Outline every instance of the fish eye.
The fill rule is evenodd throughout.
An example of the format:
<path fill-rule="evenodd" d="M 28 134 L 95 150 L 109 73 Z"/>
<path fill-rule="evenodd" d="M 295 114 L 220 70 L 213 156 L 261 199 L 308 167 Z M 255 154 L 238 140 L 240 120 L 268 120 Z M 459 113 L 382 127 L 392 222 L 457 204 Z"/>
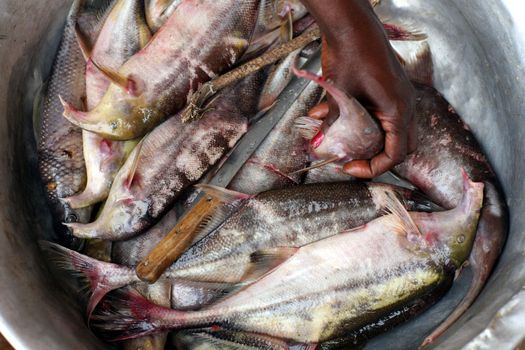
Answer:
<path fill-rule="evenodd" d="M 78 221 L 78 218 L 76 214 L 73 213 L 68 215 L 67 216 L 65 220 L 66 223 L 73 223 Z"/>
<path fill-rule="evenodd" d="M 457 237 L 457 242 L 461 244 L 465 242 L 465 235 L 462 234 Z"/>

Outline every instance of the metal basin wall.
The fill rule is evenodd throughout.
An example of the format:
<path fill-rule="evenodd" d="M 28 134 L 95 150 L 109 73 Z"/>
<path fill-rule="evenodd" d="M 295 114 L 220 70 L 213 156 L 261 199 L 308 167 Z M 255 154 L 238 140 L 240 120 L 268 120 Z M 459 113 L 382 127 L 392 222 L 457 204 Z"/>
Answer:
<path fill-rule="evenodd" d="M 503 326 L 503 334 L 499 330 L 506 319 L 493 320 L 498 311 L 506 304 L 504 315 L 509 315 L 525 324 L 525 313 L 520 315 L 517 310 L 525 310 L 525 297 L 518 293 L 525 287 L 525 208 L 524 156 L 525 144 L 525 17 L 519 0 L 474 1 L 470 0 L 384 0 L 378 11 L 382 17 L 401 19 L 403 23 L 428 33 L 434 56 L 436 86 L 456 108 L 480 140 L 504 187 L 511 213 L 510 235 L 503 255 L 494 274 L 480 297 L 468 312 L 438 343 L 440 349 L 457 349 L 469 343 L 471 348 L 483 342 L 501 342 L 498 335 L 507 341 L 501 348 L 514 348 L 522 340 L 509 333 L 510 327 Z M 67 293 L 59 287 L 55 274 L 49 271 L 37 247 L 37 237 L 45 237 L 50 224 L 36 169 L 36 158 L 31 115 L 33 96 L 40 83 L 48 74 L 58 42 L 62 24 L 70 3 L 66 0 L 43 1 L 39 0 L 0 0 L 0 287 L 0 330 L 17 349 L 88 349 L 107 348 L 85 326 L 80 311 Z M 443 311 L 458 301 L 462 286 L 457 286 L 435 307 L 417 319 L 371 341 L 368 348 L 404 349 L 416 346 L 433 326 L 446 316 Z M 494 328 L 472 342 L 489 324 Z"/>

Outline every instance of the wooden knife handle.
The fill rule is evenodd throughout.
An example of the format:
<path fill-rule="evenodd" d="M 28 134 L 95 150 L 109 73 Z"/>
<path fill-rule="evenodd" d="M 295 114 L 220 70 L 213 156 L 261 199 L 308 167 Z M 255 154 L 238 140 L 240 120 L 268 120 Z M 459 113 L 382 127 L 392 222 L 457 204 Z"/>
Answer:
<path fill-rule="evenodd" d="M 197 228 L 204 218 L 212 213 L 222 202 L 216 198 L 210 195 L 206 195 L 197 202 L 197 203 L 177 224 L 170 232 L 149 254 L 136 268 L 136 273 L 139 278 L 145 282 L 152 283 L 156 282 L 163 272 L 185 252 L 190 247 L 194 240 L 197 232 Z"/>

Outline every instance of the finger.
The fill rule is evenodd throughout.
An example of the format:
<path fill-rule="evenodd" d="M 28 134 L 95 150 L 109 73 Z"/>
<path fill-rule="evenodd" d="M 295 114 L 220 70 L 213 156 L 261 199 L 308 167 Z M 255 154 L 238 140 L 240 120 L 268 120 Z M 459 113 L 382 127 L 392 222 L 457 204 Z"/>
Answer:
<path fill-rule="evenodd" d="M 402 162 L 406 155 L 407 149 L 407 143 L 405 133 L 393 132 L 387 132 L 385 140 L 385 147 L 384 151 L 370 160 L 358 160 L 350 162 L 344 165 L 343 171 L 355 177 L 364 178 L 371 178 L 379 176 L 401 162 Z"/>
<path fill-rule="evenodd" d="M 393 161 L 384 153 L 382 153 L 370 160 L 358 160 L 352 161 L 348 163 L 343 166 L 343 171 L 348 174 L 355 177 L 360 178 L 366 178 L 370 179 L 379 176 L 392 168 L 394 165 Z"/>
<path fill-rule="evenodd" d="M 327 102 L 323 102 L 319 104 L 318 104 L 308 111 L 308 117 L 319 120 L 322 120 L 326 118 L 329 112 L 329 106 Z"/>

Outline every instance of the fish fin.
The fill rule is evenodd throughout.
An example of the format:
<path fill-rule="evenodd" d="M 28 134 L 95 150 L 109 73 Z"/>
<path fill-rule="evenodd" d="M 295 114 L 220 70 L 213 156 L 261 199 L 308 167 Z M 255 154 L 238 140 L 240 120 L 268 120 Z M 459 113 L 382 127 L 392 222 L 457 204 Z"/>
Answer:
<path fill-rule="evenodd" d="M 231 203 L 238 200 L 243 200 L 253 198 L 254 196 L 216 186 L 207 184 L 196 184 L 195 187 L 202 190 L 205 194 L 213 197 L 224 203 Z"/>
<path fill-rule="evenodd" d="M 171 320 L 168 328 L 178 329 L 183 327 L 185 312 L 173 310 L 169 308 L 157 305 L 144 298 L 141 294 L 134 290 L 127 288 L 115 291 L 110 294 L 103 303 L 103 307 L 97 308 L 91 319 L 91 327 L 104 339 L 111 341 L 118 341 L 136 338 L 158 333 L 164 331 L 165 322 L 160 322 L 164 315 L 169 315 Z"/>
<path fill-rule="evenodd" d="M 240 279 L 246 283 L 250 283 L 257 280 L 277 267 L 287 260 L 297 252 L 299 248 L 290 247 L 292 248 L 285 247 L 283 248 L 276 248 L 257 251 L 250 255 L 250 264 L 245 275 Z"/>
<path fill-rule="evenodd" d="M 329 164 L 336 162 L 341 159 L 339 158 L 341 157 L 334 157 L 329 159 L 318 162 L 306 168 L 305 168 L 289 173 L 288 176 L 291 176 L 301 174 L 308 171 L 320 168 Z"/>
<path fill-rule="evenodd" d="M 239 61 L 239 63 L 245 62 L 251 59 L 256 57 L 264 52 L 264 51 L 269 50 L 274 47 L 276 43 L 280 41 L 281 30 L 278 28 L 255 38 L 255 39 L 250 42 L 248 48 Z"/>
<path fill-rule="evenodd" d="M 283 9 L 281 13 L 279 15 L 283 20 L 283 21 L 279 29 L 280 29 L 280 35 L 279 35 L 281 43 L 285 43 L 293 39 L 293 23 L 292 10 L 289 5 L 286 5 Z"/>
<path fill-rule="evenodd" d="M 195 242 L 205 237 L 210 233 L 217 228 L 224 222 L 234 213 L 236 212 L 241 205 L 242 201 L 236 201 L 225 204 L 218 207 L 210 214 L 205 217 L 199 224 L 195 232 Z"/>
<path fill-rule="evenodd" d="M 86 61 L 87 62 L 90 58 L 92 55 L 93 48 L 88 37 L 82 31 L 78 23 L 75 23 L 75 33 L 76 39 L 83 56 Z"/>
<path fill-rule="evenodd" d="M 92 60 L 93 65 L 108 79 L 114 84 L 118 86 L 124 90 L 128 94 L 136 97 L 140 95 L 140 92 L 138 87 L 139 85 L 137 80 L 131 76 L 125 76 L 116 70 L 108 67 L 103 66 L 94 60 Z"/>
<path fill-rule="evenodd" d="M 408 236 L 413 235 L 420 237 L 422 236 L 421 232 L 409 213 L 396 195 L 390 192 L 385 192 L 385 200 L 386 202 L 385 207 L 385 211 L 391 214 L 390 217 L 390 222 L 396 231 L 401 234 Z"/>
<path fill-rule="evenodd" d="M 125 181 L 124 184 L 127 189 L 130 189 L 132 185 L 135 178 L 136 172 L 138 168 L 140 157 L 141 151 L 144 141 L 147 138 L 145 137 L 134 147 L 136 148 L 130 156 L 130 157 L 133 156 L 132 163 L 132 165 L 128 173 Z"/>
<path fill-rule="evenodd" d="M 255 165 L 260 167 L 292 183 L 297 185 L 300 184 L 299 180 L 298 180 L 291 176 L 295 173 L 287 174 L 282 171 L 275 165 L 271 163 L 265 163 L 260 160 L 256 158 L 251 158 L 248 162 Z"/>
<path fill-rule="evenodd" d="M 432 87 L 434 82 L 433 79 L 433 75 L 434 71 L 431 50 L 429 44 L 425 40 L 419 47 L 411 56 L 405 60 L 404 68 L 411 81 L 415 82 Z"/>
<path fill-rule="evenodd" d="M 318 134 L 321 129 L 322 121 L 312 118 L 304 116 L 306 117 L 301 117 L 297 118 L 294 122 L 294 126 L 299 132 L 303 138 L 307 140 L 311 140 Z"/>
<path fill-rule="evenodd" d="M 86 294 L 88 299 L 86 313 L 89 318 L 98 304 L 106 294 L 112 290 L 119 288 L 131 283 L 138 281 L 133 269 L 115 264 L 100 261 L 66 248 L 54 243 L 45 241 L 39 241 L 40 247 L 57 267 L 70 273 L 77 277 L 81 284 L 80 287 L 83 294 Z M 128 276 L 127 281 L 124 281 L 124 276 Z M 111 276 L 119 276 L 115 279 Z"/>
<path fill-rule="evenodd" d="M 383 26 L 387 34 L 389 40 L 398 41 L 419 41 L 426 40 L 428 36 L 424 33 L 414 30 L 403 28 L 395 24 L 383 23 Z"/>
<path fill-rule="evenodd" d="M 87 113 L 79 110 L 79 109 L 70 103 L 64 100 L 61 95 L 58 95 L 59 99 L 64 109 L 64 113 L 63 114 L 66 119 L 70 120 L 73 124 L 77 125 L 87 121 Z"/>

